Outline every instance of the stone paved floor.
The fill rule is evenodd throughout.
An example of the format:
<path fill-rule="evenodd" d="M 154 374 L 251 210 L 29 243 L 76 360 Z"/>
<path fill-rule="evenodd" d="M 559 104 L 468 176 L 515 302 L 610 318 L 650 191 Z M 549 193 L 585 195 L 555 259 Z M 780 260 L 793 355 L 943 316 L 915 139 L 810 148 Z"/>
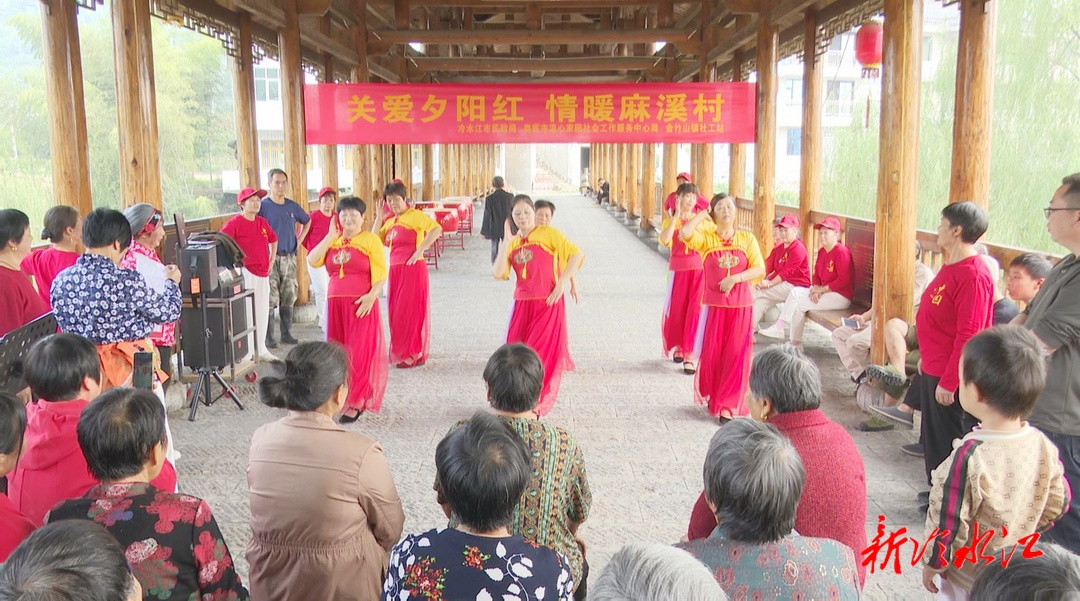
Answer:
<path fill-rule="evenodd" d="M 558 207 L 555 224 L 587 254 L 578 282 L 582 303 L 568 307 L 571 350 L 578 369 L 564 377 L 559 402 L 547 420 L 570 429 L 584 448 L 594 499 L 592 515 L 582 528 L 594 574 L 598 574 L 615 551 L 630 541 L 676 542 L 684 534 L 692 505 L 701 488 L 701 464 L 716 422 L 692 402 L 692 380 L 660 355 L 659 327 L 666 282 L 666 261 L 606 210 L 579 196 L 553 197 Z M 485 407 L 481 372 L 489 354 L 503 342 L 514 284 L 492 280 L 489 270 L 489 242 L 477 236 L 467 240 L 465 249 L 447 249 L 431 279 L 433 325 L 431 359 L 424 368 L 391 371 L 383 410 L 350 426 L 382 442 L 404 505 L 406 533 L 420 531 L 446 523 L 430 489 L 434 478 L 434 448 L 451 424 Z M 183 456 L 178 464 L 183 491 L 209 500 L 243 575 L 247 574 L 244 549 L 250 536 L 245 467 L 251 432 L 283 414 L 258 404 L 253 385 L 238 386 L 248 409 L 241 411 L 227 401 L 201 408 L 196 423 L 186 421 L 186 412 L 171 414 L 171 428 Z M 850 429 L 864 418 L 854 404 L 853 386 L 833 352 L 825 331 L 810 325 L 804 347 L 823 370 L 826 413 L 849 428 L 865 461 L 868 479 L 868 535 L 873 536 L 878 515 L 885 515 L 890 530 L 903 527 L 921 536 L 922 520 L 914 506 L 916 492 L 923 489 L 922 462 L 902 455 L 898 446 L 917 440 L 912 430 L 866 434 Z M 924 599 L 918 571 L 906 565 L 903 576 L 879 572 L 868 577 L 864 593 L 867 599 Z M 314 326 L 299 326 L 300 338 L 317 338 Z"/>

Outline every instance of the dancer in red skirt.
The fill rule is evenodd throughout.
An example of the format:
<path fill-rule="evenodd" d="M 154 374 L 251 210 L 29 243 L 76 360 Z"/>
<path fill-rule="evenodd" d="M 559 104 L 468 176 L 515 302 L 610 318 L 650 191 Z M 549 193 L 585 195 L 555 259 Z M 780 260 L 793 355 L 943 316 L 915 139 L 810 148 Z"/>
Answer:
<path fill-rule="evenodd" d="M 700 363 L 695 382 L 695 401 L 707 405 L 711 414 L 722 422 L 748 413 L 744 401 L 747 388 L 753 348 L 752 320 L 753 302 L 752 286 L 766 274 L 758 240 L 749 232 L 737 231 L 735 221 L 737 211 L 734 199 L 722 193 L 713 197 L 711 202 L 711 217 L 716 226 L 713 232 L 704 223 L 710 215 L 701 212 L 680 228 L 680 236 L 688 248 L 698 251 L 703 256 L 704 288 L 703 300 L 704 306 L 695 346 Z"/>
<path fill-rule="evenodd" d="M 516 235 L 512 234 L 509 219 L 504 225 L 504 237 L 492 270 L 495 279 L 508 279 L 511 269 L 516 273 L 517 278 L 506 343 L 525 343 L 537 353 L 544 368 L 543 386 L 540 401 L 536 408 L 537 415 L 543 416 L 553 408 L 558 393 L 562 372 L 575 369 L 569 353 L 564 296 L 571 279 L 581 266 L 584 254 L 559 231 L 549 226 L 536 226 L 534 202 L 526 195 L 515 196 L 511 216 L 519 231 Z"/>
<path fill-rule="evenodd" d="M 698 212 L 705 212 L 707 208 L 697 209 L 698 189 L 693 183 L 684 183 L 676 190 L 677 204 L 672 214 L 666 212 L 659 238 L 659 242 L 670 249 L 668 291 L 662 321 L 662 336 L 665 357 L 672 357 L 675 363 L 682 363 L 684 373 L 693 375 L 696 371 L 694 347 L 702 305 L 703 283 L 703 268 L 701 255 L 695 250 L 688 248 L 685 243 L 674 234 Z M 702 226 L 715 232 L 713 221 L 705 221 Z"/>
<path fill-rule="evenodd" d="M 388 378 L 388 363 L 378 298 L 389 274 L 381 241 L 377 235 L 363 230 L 365 203 L 357 197 L 348 196 L 340 200 L 337 208 L 338 220 L 329 220 L 330 230 L 320 242 L 309 251 L 308 262 L 314 269 L 325 266 L 328 276 L 327 299 L 327 339 L 344 345 L 349 356 L 351 378 L 345 407 L 338 421 L 345 423 L 356 421 L 362 413 L 369 410 L 376 412 L 380 409 Z"/>
<path fill-rule="evenodd" d="M 374 228 L 390 251 L 389 289 L 387 297 L 390 337 L 390 360 L 397 368 L 408 368 L 422 365 L 427 361 L 430 336 L 430 312 L 428 270 L 423 253 L 444 233 L 437 222 L 419 210 L 408 206 L 406 187 L 397 180 L 384 187 L 384 195 L 393 214 L 387 218 L 382 203 L 378 204 Z"/>

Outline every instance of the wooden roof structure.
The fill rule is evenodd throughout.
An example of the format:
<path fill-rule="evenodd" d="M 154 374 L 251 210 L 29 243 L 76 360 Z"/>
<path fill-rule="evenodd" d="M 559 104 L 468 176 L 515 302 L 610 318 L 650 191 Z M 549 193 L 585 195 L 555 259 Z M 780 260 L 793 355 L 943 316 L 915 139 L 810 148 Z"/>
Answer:
<path fill-rule="evenodd" d="M 817 16 L 819 54 L 833 37 L 882 12 L 883 0 L 706 0 L 690 2 L 658 0 L 297 0 L 304 69 L 324 80 L 349 81 L 349 69 L 364 60 L 372 82 L 612 82 L 689 81 L 700 77 L 705 68 L 714 69 L 716 80 L 733 79 L 735 66 L 741 68 L 735 79 L 744 79 L 754 68 L 757 33 L 761 19 L 779 28 L 779 58 L 802 54 L 805 13 L 812 10 Z M 238 56 L 241 16 L 250 14 L 254 58 L 278 58 L 278 32 L 286 22 L 282 0 L 151 0 L 151 14 L 219 39 L 229 54 Z M 333 78 L 324 75 L 325 56 L 333 57 Z M 93 7 L 103 0 L 78 0 L 84 7 Z"/>

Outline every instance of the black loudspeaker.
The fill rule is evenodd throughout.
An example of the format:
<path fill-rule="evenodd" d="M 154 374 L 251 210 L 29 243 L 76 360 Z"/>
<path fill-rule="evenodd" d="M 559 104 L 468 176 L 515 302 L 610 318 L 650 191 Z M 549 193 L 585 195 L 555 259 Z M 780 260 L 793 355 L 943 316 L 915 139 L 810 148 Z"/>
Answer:
<path fill-rule="evenodd" d="M 205 310 L 208 322 L 204 327 L 201 309 L 185 305 L 182 310 L 181 325 L 183 360 L 184 365 L 192 369 L 205 368 L 222 368 L 230 365 L 230 356 L 228 352 L 229 340 L 247 328 L 249 322 L 246 298 L 239 298 L 231 301 L 231 323 L 226 322 L 229 315 L 221 301 L 210 302 Z M 249 352 L 249 336 L 244 336 L 231 343 L 233 347 L 231 356 L 237 361 L 243 359 Z M 211 331 L 208 342 L 209 356 L 204 356 L 203 338 L 207 328 Z"/>
<path fill-rule="evenodd" d="M 219 286 L 218 257 L 217 245 L 213 243 L 191 241 L 186 247 L 179 250 L 177 264 L 181 271 L 181 291 L 186 295 L 192 294 L 191 284 L 192 278 L 198 278 L 201 288 L 201 292 L 208 294 L 217 290 Z"/>

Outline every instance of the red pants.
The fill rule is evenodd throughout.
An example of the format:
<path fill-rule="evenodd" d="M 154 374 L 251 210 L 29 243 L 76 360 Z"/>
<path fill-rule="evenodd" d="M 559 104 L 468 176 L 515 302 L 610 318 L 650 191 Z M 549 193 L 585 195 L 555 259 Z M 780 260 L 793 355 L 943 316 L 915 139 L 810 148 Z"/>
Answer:
<path fill-rule="evenodd" d="M 728 307 L 706 306 L 703 311 L 696 348 L 699 358 L 699 362 L 695 378 L 695 399 L 697 403 L 707 405 L 711 415 L 718 417 L 725 410 L 734 417 L 748 414 L 744 399 L 747 390 L 753 351 L 752 317 L 753 307 Z"/>
<path fill-rule="evenodd" d="M 703 282 L 703 269 L 669 272 L 669 290 L 662 321 L 662 333 L 665 356 L 670 356 L 673 351 L 680 353 L 688 359 L 693 356 L 695 343 L 702 306 Z"/>
<path fill-rule="evenodd" d="M 411 365 L 427 360 L 430 337 L 430 312 L 428 270 L 425 262 L 421 260 L 411 265 L 399 264 L 390 266 L 387 297 L 390 338 L 390 361 L 395 364 L 404 363 Z"/>
<path fill-rule="evenodd" d="M 527 300 L 515 300 L 511 314 L 506 343 L 524 343 L 538 354 L 544 369 L 543 386 L 540 401 L 536 409 L 540 416 L 547 414 L 554 406 L 558 393 L 563 371 L 573 371 L 575 366 L 569 352 L 568 337 L 564 297 L 553 305 L 548 306 L 545 299 Z"/>

